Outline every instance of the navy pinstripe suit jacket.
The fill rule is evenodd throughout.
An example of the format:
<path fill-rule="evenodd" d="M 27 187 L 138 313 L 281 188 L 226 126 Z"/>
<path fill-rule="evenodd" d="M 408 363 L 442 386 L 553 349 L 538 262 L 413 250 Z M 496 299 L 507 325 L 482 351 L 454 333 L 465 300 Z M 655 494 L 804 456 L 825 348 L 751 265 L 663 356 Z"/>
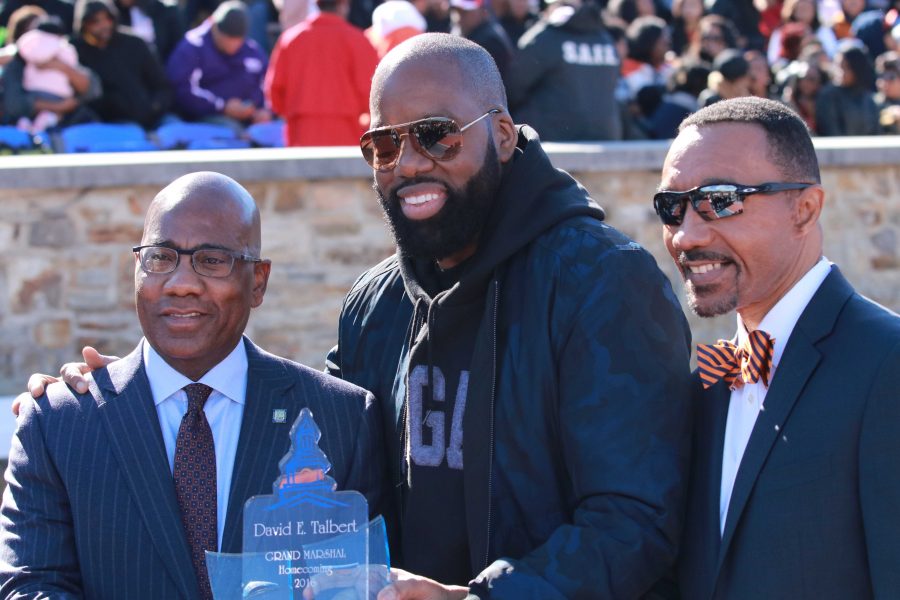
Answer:
<path fill-rule="evenodd" d="M 22 407 L 12 445 L 0 520 L 0 597 L 69 597 L 151 599 L 187 599 L 199 596 L 159 424 L 142 359 L 142 343 L 128 356 L 95 373 L 88 394 L 77 394 L 61 383 L 50 386 L 45 396 Z M 279 473 L 278 462 L 290 448 L 289 429 L 303 407 L 310 408 L 322 433 L 320 445 L 332 462 L 331 474 L 341 488 L 359 490 L 367 496 L 373 513 L 381 508 L 384 463 L 379 411 L 372 394 L 343 381 L 262 351 L 245 338 L 248 357 L 248 387 L 222 543 L 222 552 L 241 552 L 243 502 L 253 495 L 272 493 L 272 484 Z M 273 409 L 287 409 L 287 423 L 273 423 Z"/>

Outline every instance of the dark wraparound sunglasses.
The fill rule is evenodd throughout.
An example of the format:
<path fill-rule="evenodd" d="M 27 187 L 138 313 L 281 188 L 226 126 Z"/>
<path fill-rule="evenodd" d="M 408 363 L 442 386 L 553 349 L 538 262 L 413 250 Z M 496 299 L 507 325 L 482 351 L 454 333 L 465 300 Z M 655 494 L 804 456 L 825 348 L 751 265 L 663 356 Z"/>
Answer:
<path fill-rule="evenodd" d="M 491 115 L 501 113 L 501 109 L 495 108 L 486 112 L 476 119 L 461 127 L 452 119 L 445 117 L 430 117 L 407 123 L 371 129 L 362 135 L 360 142 L 362 153 L 368 164 L 378 171 L 388 171 L 395 167 L 400 156 L 403 137 L 408 137 L 412 142 L 414 149 L 421 154 L 433 160 L 440 161 L 450 160 L 459 154 L 462 147 L 462 134 L 474 124 Z"/>
<path fill-rule="evenodd" d="M 727 183 L 704 185 L 685 191 L 659 191 L 652 197 L 655 210 L 665 225 L 680 226 L 684 220 L 688 201 L 703 220 L 710 221 L 737 215 L 743 213 L 743 203 L 746 197 L 755 194 L 771 194 L 784 191 L 805 189 L 815 184 L 807 183 L 769 183 L 755 185 L 746 185 Z"/>

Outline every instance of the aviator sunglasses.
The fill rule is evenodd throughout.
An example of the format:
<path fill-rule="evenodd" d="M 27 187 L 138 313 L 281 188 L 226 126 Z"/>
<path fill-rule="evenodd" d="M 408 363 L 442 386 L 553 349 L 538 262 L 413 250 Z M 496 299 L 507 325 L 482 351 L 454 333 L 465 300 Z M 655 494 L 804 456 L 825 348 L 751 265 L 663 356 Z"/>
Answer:
<path fill-rule="evenodd" d="M 805 183 L 775 183 L 771 182 L 752 186 L 729 183 L 704 185 L 685 191 L 659 191 L 652 197 L 655 210 L 665 225 L 680 226 L 684 220 L 688 201 L 696 211 L 706 222 L 737 215 L 743 213 L 743 202 L 747 196 L 757 194 L 771 194 L 784 191 L 805 189 L 815 184 Z"/>
<path fill-rule="evenodd" d="M 447 161 L 458 155 L 462 147 L 462 134 L 470 127 L 488 116 L 502 112 L 501 109 L 495 108 L 486 112 L 476 119 L 461 127 L 452 119 L 447 117 L 430 117 L 403 124 L 380 127 L 365 132 L 360 139 L 360 146 L 364 157 L 368 164 L 378 171 L 389 171 L 395 167 L 400 157 L 403 137 L 408 137 L 412 142 L 414 150 L 435 161 Z"/>

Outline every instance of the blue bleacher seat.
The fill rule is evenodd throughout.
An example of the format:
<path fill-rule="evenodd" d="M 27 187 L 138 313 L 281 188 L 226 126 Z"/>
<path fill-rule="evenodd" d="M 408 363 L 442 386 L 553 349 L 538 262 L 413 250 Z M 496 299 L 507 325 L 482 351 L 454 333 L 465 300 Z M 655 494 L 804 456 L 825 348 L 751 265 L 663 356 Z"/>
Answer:
<path fill-rule="evenodd" d="M 117 124 L 101 123 L 88 123 L 67 127 L 60 132 L 63 151 L 67 153 L 80 152 L 113 152 L 158 150 L 156 146 L 146 138 L 145 132 L 139 125 L 130 123 Z"/>
<path fill-rule="evenodd" d="M 285 123 L 281 120 L 264 123 L 260 123 L 249 126 L 246 132 L 250 140 L 255 146 L 264 147 L 285 147 Z"/>
<path fill-rule="evenodd" d="M 236 145 L 228 145 L 240 143 L 234 130 L 226 126 L 203 123 L 172 122 L 158 128 L 156 134 L 160 147 L 164 149 L 191 148 L 195 149 L 206 148 L 221 148 L 248 147 L 250 144 Z"/>
<path fill-rule="evenodd" d="M 13 126 L 0 126 L 0 152 L 9 152 L 16 153 L 25 150 L 33 149 L 35 146 L 34 141 L 30 133 L 21 130 Z"/>
<path fill-rule="evenodd" d="M 250 141 L 242 139 L 235 138 L 231 139 L 208 139 L 194 140 L 187 144 L 187 149 L 192 150 L 204 150 L 227 149 L 242 149 L 251 147 Z"/>

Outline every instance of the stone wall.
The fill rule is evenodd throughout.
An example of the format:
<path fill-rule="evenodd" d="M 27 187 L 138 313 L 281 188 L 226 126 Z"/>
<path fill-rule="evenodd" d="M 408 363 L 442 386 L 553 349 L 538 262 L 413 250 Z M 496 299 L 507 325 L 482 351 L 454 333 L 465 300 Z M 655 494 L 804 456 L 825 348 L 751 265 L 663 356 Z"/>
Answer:
<path fill-rule="evenodd" d="M 263 222 L 263 254 L 274 262 L 266 302 L 252 316 L 248 332 L 255 341 L 270 350 L 320 368 L 327 349 L 333 344 L 342 295 L 365 268 L 392 253 L 391 244 L 370 187 L 370 173 L 353 148 L 322 151 L 290 149 L 275 151 L 253 151 L 14 157 L 0 158 L 0 332 L 0 395 L 18 392 L 31 371 L 54 372 L 62 362 L 77 358 L 81 345 L 91 344 L 108 353 L 127 354 L 140 336 L 133 305 L 133 257 L 129 248 L 139 242 L 144 211 L 158 190 L 180 174 L 203 169 L 223 171 L 245 184 L 260 204 Z M 900 259 L 897 252 L 900 229 L 900 144 L 890 139 L 843 139 L 819 143 L 827 201 L 824 219 L 827 256 L 839 265 L 861 292 L 895 310 L 900 309 Z M 680 291 L 681 287 L 662 245 L 660 225 L 649 204 L 667 145 L 661 143 L 551 145 L 554 163 L 574 173 L 607 211 L 608 221 L 649 248 Z M 731 335 L 735 320 L 730 316 L 704 322 L 691 318 L 697 341 Z"/>

